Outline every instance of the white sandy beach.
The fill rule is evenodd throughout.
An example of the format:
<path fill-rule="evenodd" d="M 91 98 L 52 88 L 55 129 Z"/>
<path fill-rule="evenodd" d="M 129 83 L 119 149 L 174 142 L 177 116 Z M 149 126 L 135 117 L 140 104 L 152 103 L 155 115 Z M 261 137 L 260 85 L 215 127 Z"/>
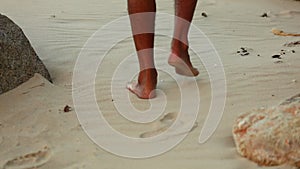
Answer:
<path fill-rule="evenodd" d="M 283 46 L 286 42 L 299 41 L 300 37 L 286 37 L 273 35 L 271 29 L 276 28 L 293 33 L 300 33 L 300 2 L 292 0 L 215 0 L 199 1 L 193 22 L 194 25 L 202 30 L 212 42 L 219 54 L 223 63 L 226 76 L 227 86 L 226 104 L 222 121 L 213 136 L 204 144 L 198 144 L 198 138 L 210 105 L 211 91 L 208 74 L 198 58 L 193 53 L 191 56 L 195 66 L 199 68 L 201 73 L 196 79 L 201 95 L 201 103 L 197 122 L 198 126 L 190 132 L 184 141 L 173 149 L 159 156 L 145 159 L 129 159 L 116 156 L 102 149 L 92 142 L 80 126 L 75 112 L 72 96 L 72 78 L 75 62 L 84 44 L 93 33 L 111 21 L 127 14 L 127 8 L 126 1 L 66 0 L 39 1 L 33 0 L 22 1 L 16 0 L 0 0 L 0 12 L 10 18 L 21 27 L 41 59 L 48 69 L 53 79 L 53 85 L 38 75 L 15 89 L 0 95 L 0 168 L 4 166 L 8 161 L 22 155 L 37 151 L 47 145 L 51 151 L 48 157 L 41 159 L 45 164 L 37 168 L 46 169 L 97 169 L 125 169 L 129 168 L 144 169 L 209 169 L 242 169 L 269 168 L 260 166 L 238 155 L 232 137 L 231 131 L 234 120 L 239 114 L 256 108 L 272 106 L 300 91 L 300 46 L 288 47 Z M 158 130 L 165 125 L 158 122 L 146 125 L 131 123 L 119 115 L 112 101 L 111 90 L 111 79 L 114 71 L 124 56 L 134 52 L 133 39 L 128 39 L 121 42 L 107 54 L 98 72 L 96 80 L 96 97 L 104 115 L 111 125 L 117 130 L 129 136 L 138 137 L 145 132 Z M 177 112 L 180 94 L 174 81 L 165 74 L 160 72 L 158 88 L 165 92 L 168 102 L 164 113 Z M 164 13 L 173 14 L 173 0 L 157 1 L 157 10 Z M 143 110 L 149 107 L 148 102 L 139 100 L 130 94 L 134 106 Z M 156 40 L 156 46 L 163 46 L 169 48 L 170 39 L 158 36 Z M 276 63 L 277 59 L 272 59 L 272 55 L 280 52 L 284 49 L 286 54 L 282 56 L 281 63 Z M 242 47 L 246 47 L 250 54 L 246 56 L 241 56 L 236 52 Z M 62 112 L 66 104 L 73 108 L 69 113 Z M 169 55 L 157 57 L 157 63 L 163 62 Z M 291 169 L 289 165 L 270 168 L 283 169 Z M 266 12 L 270 15 L 266 19 L 259 16 Z M 21 168 L 21 166 L 6 166 L 6 168 Z M 208 17 L 201 16 L 201 12 L 206 12 Z M 137 59 L 131 64 L 138 67 Z"/>

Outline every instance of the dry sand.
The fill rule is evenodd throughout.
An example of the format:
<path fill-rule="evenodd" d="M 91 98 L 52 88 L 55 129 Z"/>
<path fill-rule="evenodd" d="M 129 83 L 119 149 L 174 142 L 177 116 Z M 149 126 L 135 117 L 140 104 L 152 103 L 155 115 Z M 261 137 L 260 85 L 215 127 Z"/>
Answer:
<path fill-rule="evenodd" d="M 258 107 L 275 105 L 280 101 L 299 92 L 300 86 L 300 47 L 284 47 L 284 43 L 299 40 L 297 37 L 284 37 L 272 35 L 271 29 L 275 28 L 293 33 L 300 33 L 300 3 L 292 0 L 255 0 L 251 1 L 241 0 L 217 0 L 199 1 L 197 9 L 193 23 L 205 32 L 215 46 L 220 55 L 223 62 L 227 80 L 227 99 L 223 118 L 217 130 L 209 141 L 204 144 L 199 144 L 197 139 L 210 105 L 210 83 L 207 73 L 196 56 L 192 55 L 195 65 L 200 68 L 201 74 L 197 79 L 202 100 L 197 121 L 198 125 L 187 137 L 183 142 L 170 151 L 157 157 L 141 160 L 121 158 L 104 151 L 89 139 L 80 126 L 74 110 L 64 114 L 63 109 L 66 104 L 74 107 L 72 99 L 72 73 L 76 59 L 82 47 L 88 38 L 99 28 L 114 19 L 126 15 L 126 1 L 103 1 L 57 0 L 47 1 L 43 0 L 37 1 L 0 0 L 0 12 L 11 18 L 22 28 L 40 57 L 48 68 L 55 84 L 50 84 L 38 75 L 19 87 L 0 96 L 0 167 L 11 168 L 21 168 L 22 159 L 13 160 L 20 156 L 41 151 L 38 157 L 26 156 L 24 166 L 35 166 L 43 169 L 64 168 L 111 168 L 115 169 L 134 168 L 146 169 L 151 168 L 193 169 L 198 168 L 250 169 L 259 168 L 256 164 L 241 157 L 237 154 L 231 133 L 233 122 L 238 114 Z M 96 94 L 99 105 L 102 106 L 104 115 L 113 127 L 128 135 L 137 137 L 150 130 L 149 136 L 164 125 L 159 123 L 144 125 L 138 125 L 129 122 L 119 116 L 112 103 L 110 92 L 110 82 L 112 73 L 125 53 L 132 53 L 134 49 L 132 39 L 122 42 L 108 54 L 97 76 L 96 83 Z M 160 78 L 165 80 L 158 85 L 167 94 L 168 102 L 165 113 L 178 111 L 178 90 L 174 81 L 161 72 Z M 158 11 L 173 14 L 173 0 L 157 1 Z M 280 64 L 270 57 L 275 53 L 279 53 L 282 49 L 287 50 Z M 142 109 L 147 109 L 148 102 L 139 100 L 132 96 L 133 104 Z M 245 57 L 236 54 L 240 47 L 247 47 L 251 54 Z M 169 45 L 169 38 L 157 37 L 157 45 Z M 260 17 L 265 11 L 271 17 L 265 18 Z M 204 10 L 208 14 L 207 18 L 200 16 Z M 291 168 L 287 166 L 275 167 L 276 168 Z M 50 147 L 45 151 L 44 146 Z M 293 49 L 297 53 L 290 53 Z M 135 61 L 131 64 L 137 65 Z"/>

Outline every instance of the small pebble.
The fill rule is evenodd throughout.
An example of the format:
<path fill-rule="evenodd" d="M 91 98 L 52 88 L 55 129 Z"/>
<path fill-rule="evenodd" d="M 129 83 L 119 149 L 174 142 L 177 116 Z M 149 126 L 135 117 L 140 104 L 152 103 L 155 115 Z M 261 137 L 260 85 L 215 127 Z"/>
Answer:
<path fill-rule="evenodd" d="M 71 111 L 71 107 L 67 105 L 65 106 L 63 111 L 66 113 Z"/>
<path fill-rule="evenodd" d="M 241 56 L 246 56 L 250 54 L 246 48 L 244 47 L 240 47 L 240 49 L 236 52 Z"/>
<path fill-rule="evenodd" d="M 266 13 L 264 13 L 260 16 L 263 17 L 268 17 L 268 14 Z"/>
<path fill-rule="evenodd" d="M 297 83 L 297 80 L 295 79 L 291 81 L 294 83 Z"/>
<path fill-rule="evenodd" d="M 281 56 L 282 55 L 277 54 L 275 55 L 273 55 L 272 58 L 282 59 Z"/>
<path fill-rule="evenodd" d="M 247 53 L 242 53 L 241 56 L 245 56 L 249 55 L 248 51 Z"/>
<path fill-rule="evenodd" d="M 208 17 L 208 15 L 204 12 L 203 12 L 200 14 L 204 17 Z"/>

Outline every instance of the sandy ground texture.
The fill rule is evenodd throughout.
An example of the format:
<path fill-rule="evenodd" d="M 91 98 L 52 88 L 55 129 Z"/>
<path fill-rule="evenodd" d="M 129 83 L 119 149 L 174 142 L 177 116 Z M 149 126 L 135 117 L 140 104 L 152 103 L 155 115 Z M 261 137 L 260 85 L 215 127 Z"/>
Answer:
<path fill-rule="evenodd" d="M 144 169 L 151 168 L 193 169 L 198 168 L 249 169 L 264 168 L 239 156 L 232 139 L 231 131 L 234 120 L 241 113 L 255 108 L 271 106 L 299 92 L 300 86 L 300 50 L 299 45 L 288 47 L 283 45 L 288 42 L 299 41 L 299 37 L 293 36 L 279 36 L 272 33 L 274 29 L 282 30 L 287 33 L 300 33 L 300 2 L 289 0 L 215 0 L 199 1 L 193 23 L 207 35 L 219 53 L 224 66 L 227 83 L 227 94 L 224 115 L 218 128 L 209 141 L 204 144 L 198 144 L 198 137 L 210 106 L 211 92 L 209 77 L 200 59 L 191 51 L 192 60 L 201 73 L 196 79 L 201 95 L 201 100 L 197 124 L 184 141 L 170 151 L 157 157 L 145 159 L 131 159 L 119 157 L 105 151 L 91 141 L 81 127 L 78 121 L 74 108 L 72 97 L 72 74 L 76 59 L 86 41 L 97 30 L 111 21 L 127 14 L 126 1 L 66 0 L 36 1 L 0 0 L 0 12 L 8 16 L 18 24 L 29 38 L 34 48 L 49 70 L 54 82 L 50 84 L 38 75 L 17 88 L 0 96 L 0 168 L 12 169 L 30 168 L 37 167 L 43 169 L 64 168 L 69 169 L 98 168 L 109 169 L 140 168 Z M 98 103 L 105 118 L 115 129 L 129 136 L 138 137 L 148 137 L 164 131 L 165 120 L 159 120 L 150 124 L 137 124 L 129 122 L 120 116 L 113 103 L 113 98 L 111 94 L 111 83 L 113 73 L 124 57 L 134 52 L 132 39 L 128 38 L 120 42 L 108 52 L 97 73 L 95 89 Z M 158 88 L 165 92 L 168 102 L 163 113 L 169 114 L 168 118 L 177 118 L 173 114 L 179 113 L 180 93 L 175 81 L 165 73 L 160 72 Z M 173 14 L 173 0 L 157 1 L 158 11 Z M 149 108 L 149 102 L 137 99 L 130 94 L 133 105 L 142 110 Z M 156 47 L 169 48 L 170 38 L 163 36 L 157 36 Z M 167 67 L 163 62 L 167 60 L 168 52 L 163 55 L 157 56 L 157 63 Z M 66 104 L 72 108 L 70 112 L 63 112 Z M 137 68 L 137 60 L 132 60 L 130 66 Z M 289 169 L 289 166 L 280 166 L 273 169 Z M 206 13 L 207 17 L 201 16 L 202 12 Z M 268 17 L 260 16 L 266 12 Z M 111 35 L 107 33 L 108 43 Z M 283 55 L 276 58 L 278 53 Z"/>

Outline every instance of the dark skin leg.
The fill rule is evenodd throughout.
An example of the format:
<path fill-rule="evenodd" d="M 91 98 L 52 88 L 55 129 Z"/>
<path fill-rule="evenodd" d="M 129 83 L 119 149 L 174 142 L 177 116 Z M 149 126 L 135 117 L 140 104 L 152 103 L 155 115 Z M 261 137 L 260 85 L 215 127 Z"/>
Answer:
<path fill-rule="evenodd" d="M 134 84 L 129 84 L 127 87 L 129 90 L 140 98 L 147 99 L 155 97 L 155 90 L 157 83 L 157 72 L 155 68 L 154 61 L 153 53 L 154 43 L 154 28 L 156 7 L 155 0 L 127 0 L 128 6 L 128 12 L 130 16 L 131 26 L 135 45 L 138 57 L 140 68 L 138 82 Z M 186 76 L 197 76 L 200 72 L 192 66 L 188 52 L 188 33 L 193 16 L 197 1 L 198 0 L 175 0 L 175 12 L 176 16 L 183 19 L 176 19 L 175 24 L 174 37 L 172 43 L 171 54 L 168 61 L 170 65 L 174 66 L 177 73 Z M 144 12 L 150 12 L 145 14 Z"/>
<path fill-rule="evenodd" d="M 154 28 L 156 7 L 155 0 L 128 0 L 128 11 L 130 18 L 133 36 L 136 49 L 140 66 L 140 70 L 138 78 L 138 82 L 134 84 L 129 84 L 127 87 L 128 89 L 140 98 L 145 99 L 149 99 L 155 97 L 155 90 L 157 83 L 157 72 L 155 68 L 154 61 L 153 51 L 154 45 Z M 144 12 L 148 12 L 150 13 L 138 14 Z"/>
<path fill-rule="evenodd" d="M 182 75 L 189 76 L 197 76 L 200 72 L 195 68 L 192 65 L 188 51 L 189 46 L 188 45 L 188 33 L 190 28 L 190 24 L 193 18 L 194 13 L 197 2 L 197 0 L 175 0 L 175 16 L 176 14 L 175 22 L 175 26 L 172 43 L 171 49 L 171 53 L 169 59 L 169 64 L 175 67 L 177 73 Z"/>

